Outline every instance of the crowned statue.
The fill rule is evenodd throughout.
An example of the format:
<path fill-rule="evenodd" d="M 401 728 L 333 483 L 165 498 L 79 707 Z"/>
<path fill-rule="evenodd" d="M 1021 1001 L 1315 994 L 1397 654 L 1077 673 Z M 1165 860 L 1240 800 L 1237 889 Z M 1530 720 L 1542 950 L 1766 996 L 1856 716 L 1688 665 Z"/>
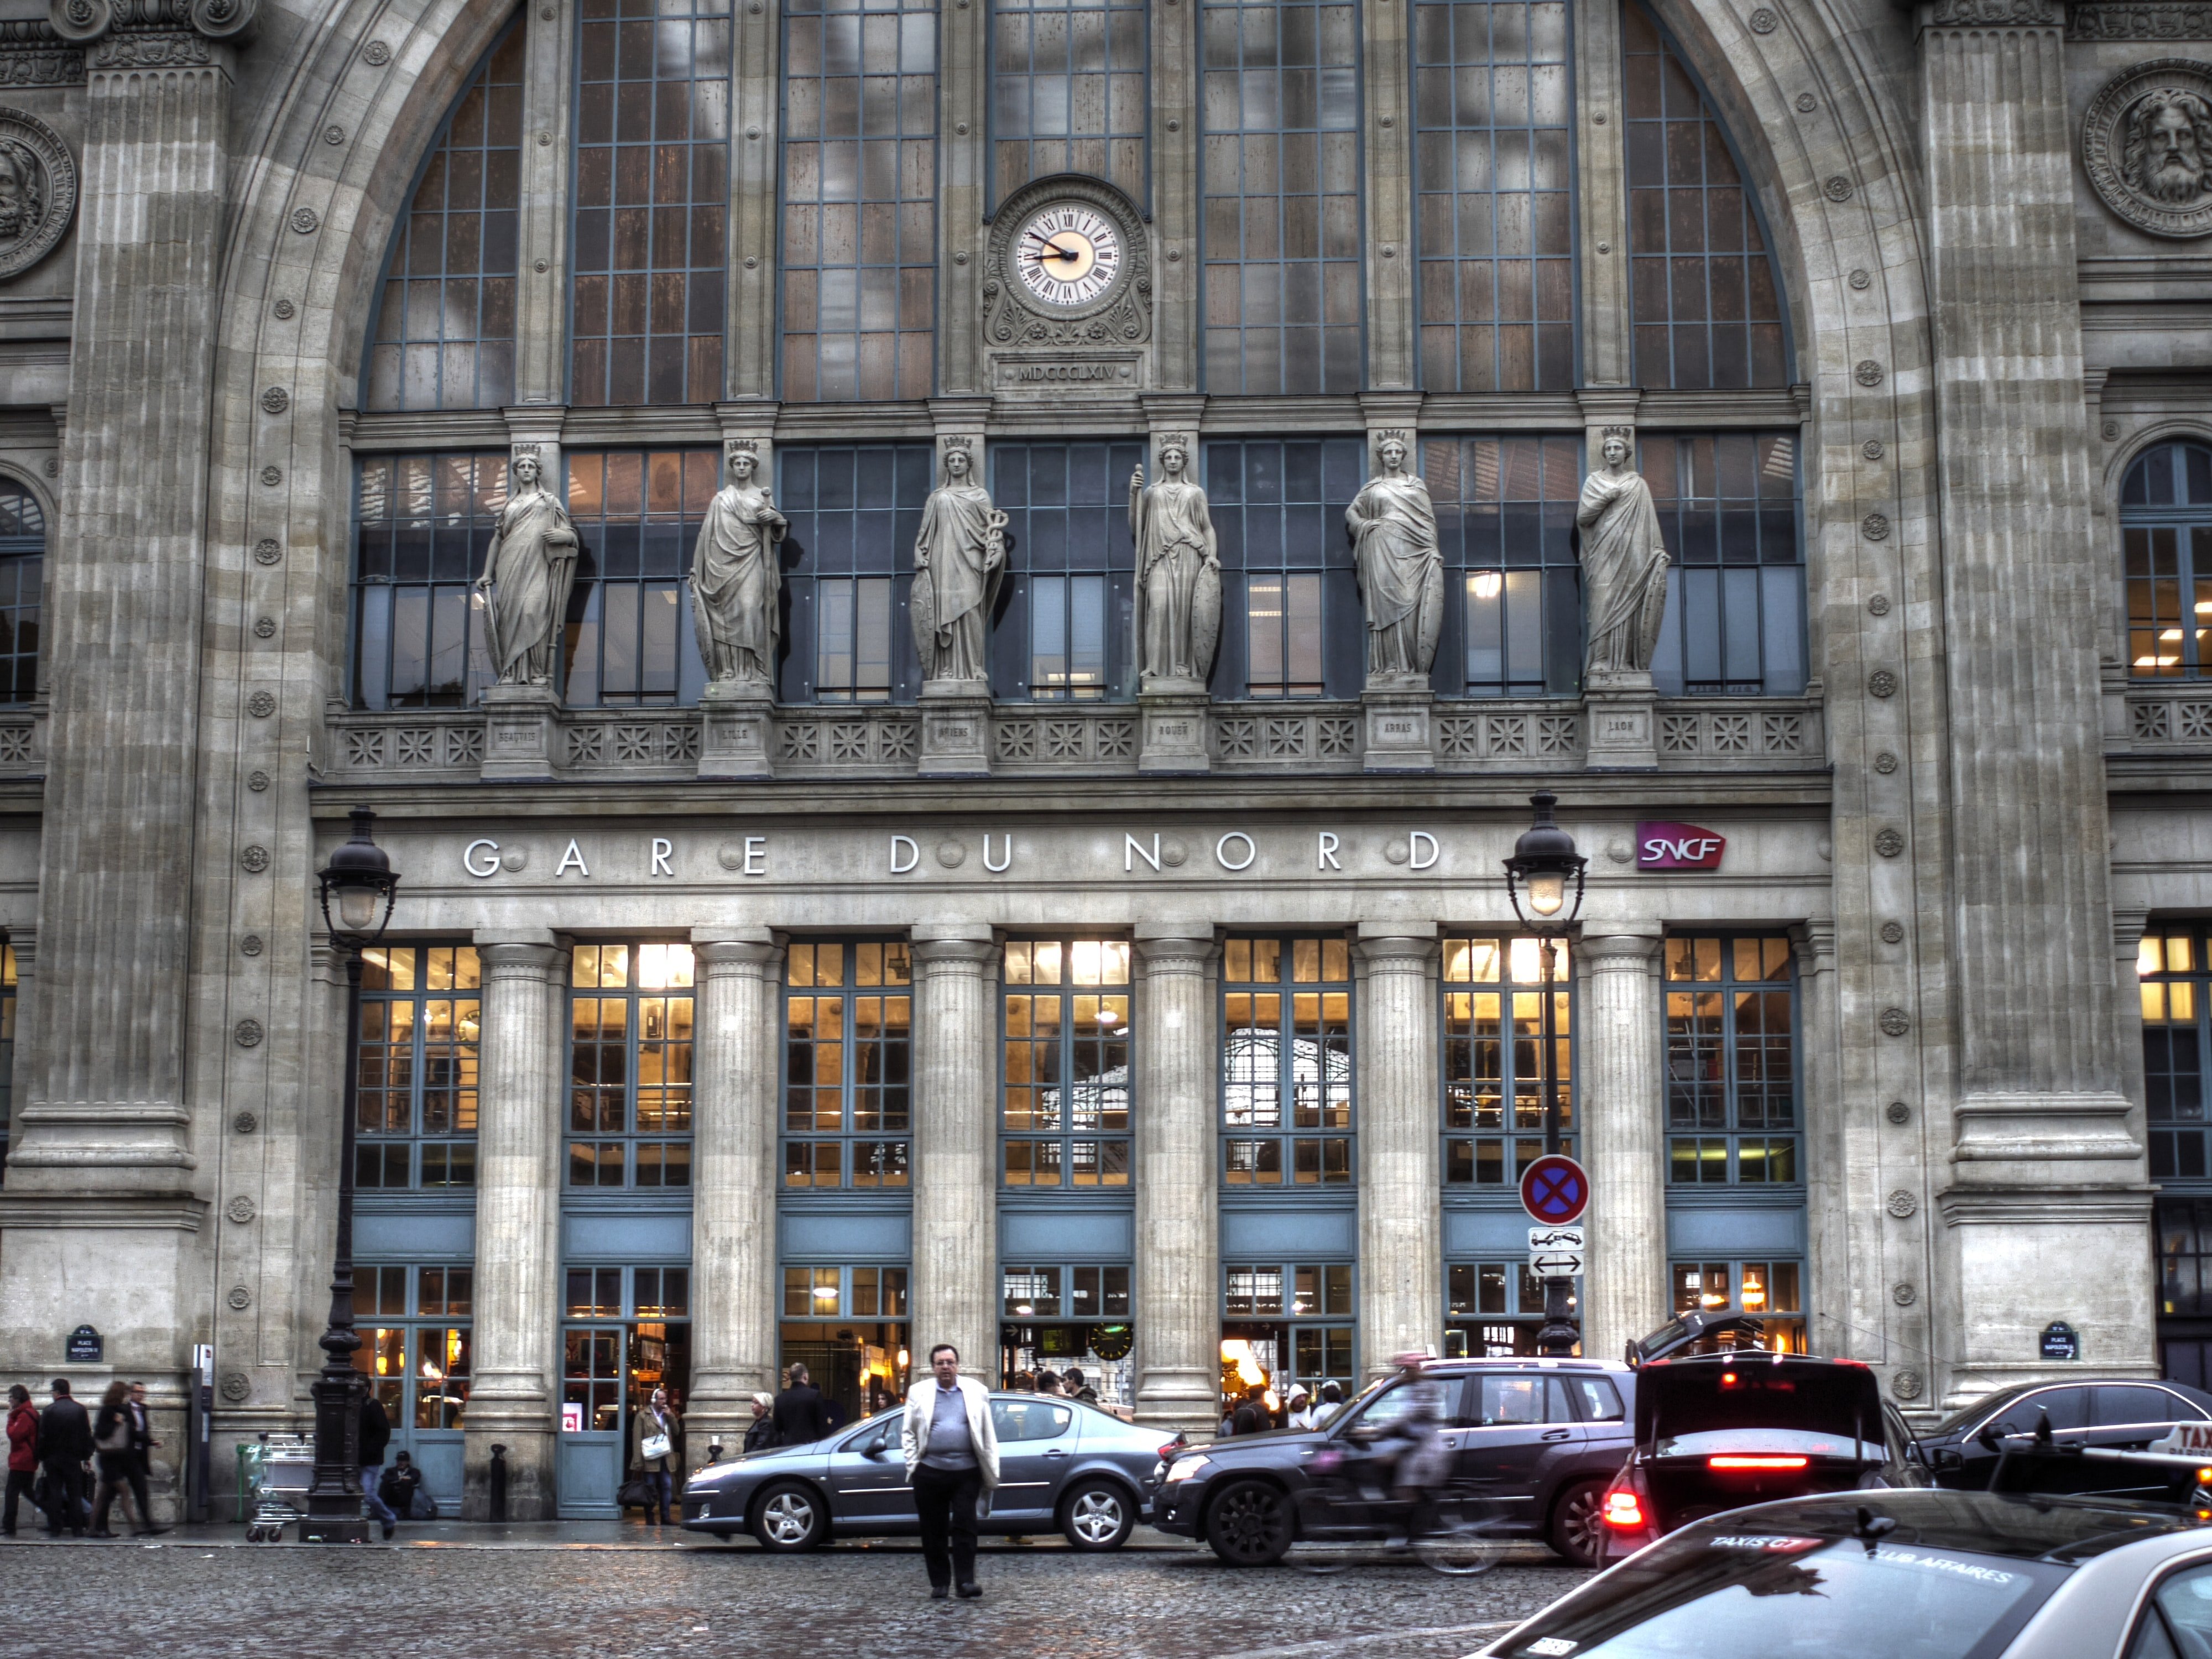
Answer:
<path fill-rule="evenodd" d="M 1357 576 L 1365 610 L 1369 684 L 1425 682 L 1435 659 L 1441 628 L 1443 592 L 1443 563 L 1436 519 L 1425 483 L 1407 469 L 1407 446 L 1395 435 L 1385 437 L 1376 449 L 1381 471 L 1366 483 L 1346 511 L 1346 526 L 1353 543 Z"/>
<path fill-rule="evenodd" d="M 943 482 L 927 498 L 916 541 L 911 618 L 925 682 L 986 683 L 988 677 L 988 639 L 990 617 L 1006 567 L 1006 514 L 996 510 L 987 490 L 973 477 L 972 459 L 965 444 L 953 443 L 945 447 Z"/>
<path fill-rule="evenodd" d="M 766 486 L 755 481 L 759 462 L 752 450 L 732 449 L 728 459 L 728 480 L 709 503 L 697 538 L 690 577 L 699 646 L 710 683 L 769 685 L 774 681 L 779 626 L 779 547 L 789 527 Z"/>
<path fill-rule="evenodd" d="M 540 461 L 535 453 L 524 452 L 513 461 L 514 490 L 501 514 L 475 590 L 482 600 L 486 646 L 499 683 L 547 687 L 552 684 L 579 547 L 578 538 L 562 501 L 542 486 Z"/>
<path fill-rule="evenodd" d="M 1648 672 L 1656 650 L 1665 607 L 1669 556 L 1664 546 L 1657 513 L 1649 484 L 1628 465 L 1630 443 L 1620 433 L 1607 433 L 1602 445 L 1603 467 L 1585 478 L 1577 510 L 1587 617 L 1585 684 L 1600 684 L 1611 674 Z"/>
<path fill-rule="evenodd" d="M 1162 478 L 1147 488 L 1140 465 L 1130 479 L 1129 520 L 1135 548 L 1136 630 L 1141 689 L 1202 690 L 1210 673 L 1218 641 L 1223 580 L 1206 492 L 1186 477 L 1189 453 L 1182 440 L 1170 437 L 1158 452 Z"/>

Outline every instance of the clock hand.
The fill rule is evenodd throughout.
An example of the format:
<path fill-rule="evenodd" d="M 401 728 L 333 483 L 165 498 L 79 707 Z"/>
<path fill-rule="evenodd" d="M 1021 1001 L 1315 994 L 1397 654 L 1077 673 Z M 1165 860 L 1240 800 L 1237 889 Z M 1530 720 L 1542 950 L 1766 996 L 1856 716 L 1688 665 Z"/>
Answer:
<path fill-rule="evenodd" d="M 1069 251 L 1062 249 L 1055 241 L 1045 237 L 1041 234 L 1034 232 L 1030 234 L 1038 240 L 1044 250 L 1054 257 L 1064 261 L 1073 262 L 1081 259 L 1080 251 Z"/>

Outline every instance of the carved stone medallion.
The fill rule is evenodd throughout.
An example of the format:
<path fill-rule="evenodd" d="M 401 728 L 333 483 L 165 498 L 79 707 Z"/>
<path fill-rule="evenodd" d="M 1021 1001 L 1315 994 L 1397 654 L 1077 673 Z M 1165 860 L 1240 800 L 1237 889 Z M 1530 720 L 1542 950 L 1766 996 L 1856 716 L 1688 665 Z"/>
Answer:
<path fill-rule="evenodd" d="M 234 1116 L 233 1125 L 234 1131 L 240 1134 L 250 1134 L 255 1132 L 258 1126 L 258 1115 L 251 1111 L 240 1111 Z"/>
<path fill-rule="evenodd" d="M 1905 933 L 1901 923 L 1893 919 L 1883 923 L 1880 930 L 1880 936 L 1885 943 L 1893 945 L 1903 943 Z"/>
<path fill-rule="evenodd" d="M 1892 1393 L 1895 1398 L 1904 1401 L 1911 1401 L 1917 1398 L 1922 1392 L 1923 1383 L 1920 1373 L 1907 1367 L 1893 1373 L 1892 1382 Z"/>
<path fill-rule="evenodd" d="M 252 1296 L 249 1289 L 242 1285 L 232 1288 L 227 1297 L 228 1304 L 234 1310 L 243 1311 L 252 1304 Z"/>
<path fill-rule="evenodd" d="M 242 1048 L 258 1047 L 264 1040 L 265 1033 L 261 1023 L 251 1017 L 237 1021 L 234 1030 L 234 1041 Z"/>
<path fill-rule="evenodd" d="M 0 280 L 10 279 L 32 267 L 54 249 L 73 218 L 78 188 L 76 166 L 66 144 L 53 130 L 28 112 L 0 106 Z"/>
<path fill-rule="evenodd" d="M 2142 64 L 2110 81 L 2093 99 L 2083 120 L 2082 164 L 2094 189 L 2112 210 L 2125 222 L 2154 236 L 2181 239 L 2212 234 L 2212 64 L 2184 58 L 2164 58 Z"/>
<path fill-rule="evenodd" d="M 239 1195 L 230 1200 L 226 1206 L 225 1212 L 228 1219 L 234 1224 L 244 1224 L 252 1221 L 257 1212 L 256 1206 L 249 1196 Z"/>
<path fill-rule="evenodd" d="M 1902 1036 L 1909 1031 L 1911 1024 L 1909 1016 L 1900 1008 L 1892 1007 L 1882 1011 L 1878 1020 L 1879 1028 L 1884 1035 L 1893 1037 Z"/>
<path fill-rule="evenodd" d="M 245 1401 L 252 1393 L 251 1380 L 244 1374 L 234 1372 L 224 1376 L 220 1385 L 221 1393 L 225 1399 L 234 1403 Z"/>
<path fill-rule="evenodd" d="M 1877 833 L 1874 842 L 1875 852 L 1886 858 L 1893 858 L 1900 855 L 1905 849 L 1905 842 L 1901 834 L 1893 828 L 1885 828 Z"/>
<path fill-rule="evenodd" d="M 1911 1217 L 1917 1210 L 1917 1196 L 1908 1189 L 1898 1188 L 1888 1194 L 1886 1207 L 1890 1215 L 1901 1219 Z"/>
<path fill-rule="evenodd" d="M 1894 1125 L 1902 1125 L 1907 1122 L 1910 1117 L 1910 1107 L 1905 1102 L 1893 1100 L 1884 1110 L 1889 1121 Z"/>

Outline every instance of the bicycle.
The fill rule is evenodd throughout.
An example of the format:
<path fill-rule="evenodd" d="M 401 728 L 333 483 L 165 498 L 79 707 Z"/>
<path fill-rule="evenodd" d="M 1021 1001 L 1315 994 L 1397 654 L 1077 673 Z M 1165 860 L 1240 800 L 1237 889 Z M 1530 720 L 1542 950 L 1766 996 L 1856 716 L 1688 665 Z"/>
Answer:
<path fill-rule="evenodd" d="M 1369 1481 L 1384 1478 L 1373 1462 L 1330 1447 L 1318 1455 L 1310 1467 L 1311 1482 L 1297 1497 L 1301 1542 L 1370 1547 L 1303 1554 L 1294 1559 L 1301 1570 L 1316 1576 L 1342 1572 L 1359 1559 L 1388 1559 L 1401 1550 L 1432 1571 L 1448 1576 L 1472 1576 L 1487 1571 L 1503 1559 L 1508 1541 L 1501 1534 L 1506 1521 L 1504 1506 L 1466 1481 L 1453 1480 L 1419 1498 L 1406 1498 Z M 1376 1551 L 1376 1540 L 1405 1540 Z"/>

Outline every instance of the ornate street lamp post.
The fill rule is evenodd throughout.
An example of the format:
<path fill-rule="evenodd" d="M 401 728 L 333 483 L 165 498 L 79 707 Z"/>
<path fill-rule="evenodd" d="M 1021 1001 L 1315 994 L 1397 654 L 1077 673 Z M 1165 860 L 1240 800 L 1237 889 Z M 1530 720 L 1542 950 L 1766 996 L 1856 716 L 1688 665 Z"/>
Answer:
<path fill-rule="evenodd" d="M 1573 838 L 1555 823 L 1556 794 L 1544 790 L 1529 797 L 1535 813 L 1534 825 L 1519 837 L 1513 854 L 1504 861 L 1509 896 L 1519 923 L 1536 933 L 1541 961 L 1540 1033 L 1546 1153 L 1556 1155 L 1563 1151 L 1561 1110 L 1558 1092 L 1554 1004 L 1557 940 L 1559 933 L 1576 921 L 1582 903 L 1587 860 L 1578 854 Z M 1554 1276 L 1545 1280 L 1545 1322 L 1536 1336 L 1540 1355 L 1569 1357 L 1580 1334 L 1570 1310 L 1570 1280 Z"/>
<path fill-rule="evenodd" d="M 344 957 L 348 986 L 337 1221 L 329 1326 L 319 1342 L 327 1358 L 311 1391 L 315 1408 L 315 1462 L 301 1535 L 303 1542 L 366 1543 L 370 1536 L 360 1490 L 359 1424 L 365 1380 L 352 1361 L 361 1340 L 356 1333 L 353 1294 L 353 1228 L 362 952 L 381 939 L 392 915 L 399 878 L 372 838 L 373 811 L 358 805 L 350 812 L 351 835 L 318 874 L 320 909 L 332 945 Z"/>

